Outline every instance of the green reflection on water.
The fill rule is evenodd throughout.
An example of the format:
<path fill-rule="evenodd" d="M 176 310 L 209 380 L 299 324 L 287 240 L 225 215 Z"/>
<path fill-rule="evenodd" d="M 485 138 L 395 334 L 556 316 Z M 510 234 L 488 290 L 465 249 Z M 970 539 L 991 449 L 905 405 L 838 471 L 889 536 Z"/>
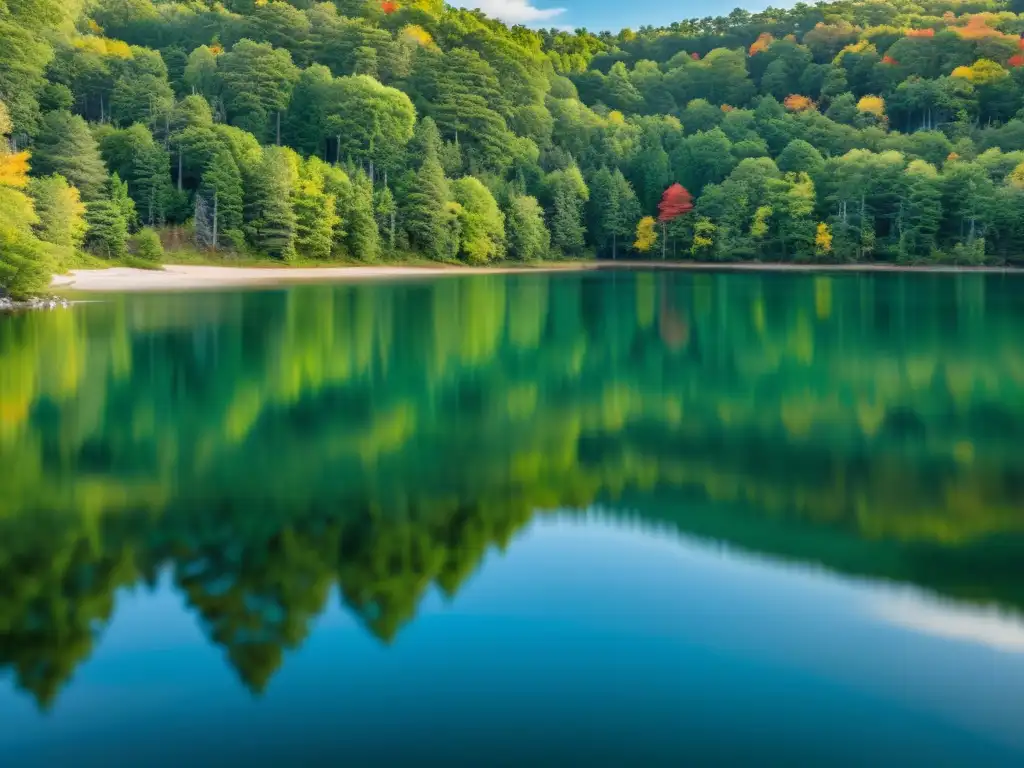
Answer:
<path fill-rule="evenodd" d="M 45 707 L 91 651 L 97 630 L 111 617 L 115 589 L 156 579 L 160 569 L 171 565 L 176 583 L 251 690 L 262 691 L 288 649 L 299 647 L 335 585 L 369 630 L 386 642 L 395 637 L 432 583 L 453 596 L 491 546 L 503 547 L 538 512 L 603 504 L 652 524 L 842 571 L 917 584 L 953 596 L 1024 610 L 1024 462 L 1024 301 L 1019 277 L 975 275 L 618 274 L 495 276 L 217 294 L 111 297 L 63 311 L 0 318 L 0 659 Z"/>

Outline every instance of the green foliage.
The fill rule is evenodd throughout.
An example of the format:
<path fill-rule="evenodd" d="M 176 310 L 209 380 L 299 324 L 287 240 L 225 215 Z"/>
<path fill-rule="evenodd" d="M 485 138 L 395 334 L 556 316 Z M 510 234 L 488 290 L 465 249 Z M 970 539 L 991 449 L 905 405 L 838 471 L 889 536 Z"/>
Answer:
<path fill-rule="evenodd" d="M 312 258 L 325 260 L 331 256 L 333 241 L 333 231 L 339 220 L 336 214 L 336 198 L 325 191 L 324 173 L 321 169 L 322 163 L 314 158 L 302 164 L 299 171 L 297 182 L 292 194 L 292 204 L 295 212 L 296 226 L 295 246 L 299 252 Z"/>
<path fill-rule="evenodd" d="M 453 197 L 460 207 L 459 212 L 461 237 L 460 254 L 464 260 L 472 264 L 483 264 L 503 257 L 505 250 L 505 220 L 493 195 L 480 181 L 473 177 L 465 177 L 452 183 L 451 188 Z"/>
<path fill-rule="evenodd" d="M 553 172 L 548 176 L 546 183 L 550 204 L 548 214 L 553 246 L 566 256 L 580 256 L 585 248 L 585 235 L 586 231 L 583 220 L 584 207 L 589 197 L 589 190 L 577 166 L 571 166 L 570 168 Z"/>
<path fill-rule="evenodd" d="M 129 194 L 127 183 L 122 181 L 116 172 L 110 177 L 109 184 L 109 198 L 119 211 L 129 230 L 130 231 L 134 230 L 137 224 L 137 217 L 135 205 Z"/>
<path fill-rule="evenodd" d="M 203 233 L 210 246 L 215 249 L 224 244 L 234 244 L 238 242 L 242 232 L 244 220 L 244 197 L 242 176 L 231 153 L 226 150 L 220 150 L 209 163 L 204 171 L 198 195 L 205 205 L 208 221 L 209 232 Z"/>
<path fill-rule="evenodd" d="M 122 209 L 109 199 L 99 199 L 86 204 L 86 219 L 88 229 L 85 246 L 96 255 L 109 259 L 119 259 L 127 255 L 127 246 L 129 234 L 129 228 Z"/>
<path fill-rule="evenodd" d="M 228 117 L 232 124 L 252 133 L 259 139 L 267 142 L 275 140 L 281 115 L 287 108 L 299 73 L 288 50 L 274 48 L 268 43 L 258 43 L 244 39 L 234 45 L 231 51 L 220 56 L 217 63 L 217 86 L 223 98 Z"/>
<path fill-rule="evenodd" d="M 447 222 L 446 207 L 451 198 L 449 186 L 439 159 L 441 141 L 439 132 L 433 120 L 427 118 L 421 122 L 418 131 L 417 149 L 422 153 L 422 163 L 405 197 L 403 208 L 403 216 L 412 244 L 432 259 L 443 260 L 449 257 L 451 250 L 449 241 L 450 237 Z"/>
<path fill-rule="evenodd" d="M 354 257 L 367 262 L 373 262 L 379 258 L 381 245 L 380 236 L 375 217 L 373 187 L 367 175 L 360 169 L 350 176 L 351 182 L 346 219 L 348 252 Z"/>
<path fill-rule="evenodd" d="M 41 129 L 33 145 L 33 172 L 40 176 L 59 174 L 80 191 L 83 201 L 92 202 L 103 196 L 107 182 L 107 170 L 101 157 L 97 143 L 84 120 L 79 116 L 64 112 L 50 112 L 43 117 Z"/>
<path fill-rule="evenodd" d="M 49 261 L 41 243 L 29 233 L 6 222 L 0 222 L 0 295 L 6 295 L 16 299 L 27 298 L 43 291 L 49 285 L 50 277 Z M 0 212 L 3 212 L 3 199 L 0 195 Z"/>
<path fill-rule="evenodd" d="M 134 255 L 143 260 L 156 264 L 160 264 L 164 257 L 164 249 L 158 233 L 151 228 L 147 227 L 142 229 L 132 238 Z"/>
<path fill-rule="evenodd" d="M 696 216 L 661 232 L 664 253 L 713 252 L 715 258 L 820 259 L 807 222 L 825 223 L 833 237 L 830 257 L 846 260 L 922 260 L 981 247 L 987 260 L 1021 260 L 1021 195 L 1006 179 L 1016 151 L 1024 151 L 1024 54 L 1020 53 L 1021 18 L 990 4 L 968 9 L 937 2 L 803 6 L 603 35 L 512 28 L 433 0 L 402 4 L 391 14 L 371 2 L 250 2 L 188 4 L 131 0 L 59 3 L 54 0 L 4 0 L 0 14 L 0 97 L 9 105 L 11 147 L 30 150 L 33 175 L 63 175 L 87 203 L 99 200 L 108 188 L 107 169 L 124 180 L 141 224 L 193 224 L 202 245 L 229 232 L 228 241 L 280 257 L 320 257 L 356 251 L 376 259 L 382 235 L 390 250 L 411 250 L 435 259 L 491 260 L 503 251 L 491 235 L 479 237 L 478 218 L 450 191 L 447 178 L 475 178 L 495 194 L 500 212 L 511 213 L 513 195 L 541 200 L 555 253 L 618 258 L 622 239 L 633 240 L 637 221 L 655 212 L 665 190 L 678 182 L 694 194 L 715 237 L 698 236 Z M 370 189 L 321 168 L 325 188 L 285 186 L 304 166 L 293 157 L 292 171 L 261 179 L 267 144 L 365 172 Z M 245 192 L 243 226 L 237 226 L 237 186 L 233 177 L 225 231 L 202 183 L 208 168 L 221 152 L 230 153 Z M 773 160 L 780 175 L 740 205 L 723 198 L 728 179 L 749 160 Z M 937 170 L 941 224 L 933 235 L 933 194 L 903 170 L 919 159 Z M 574 170 L 594 191 L 563 178 Z"/>
<path fill-rule="evenodd" d="M 536 198 L 523 195 L 512 195 L 506 215 L 506 226 L 509 255 L 523 261 L 529 261 L 543 259 L 549 254 L 551 243 L 550 234 L 545 225 L 543 211 Z"/>
<path fill-rule="evenodd" d="M 38 222 L 35 228 L 37 236 L 43 241 L 67 248 L 76 249 L 81 247 L 86 234 L 85 207 L 81 202 L 78 190 L 70 185 L 62 176 L 56 175 L 32 179 L 27 190 L 32 199 Z"/>
<path fill-rule="evenodd" d="M 297 183 L 298 171 L 298 158 L 290 149 L 278 147 L 267 147 L 246 189 L 245 218 L 245 231 L 250 242 L 254 247 L 275 259 L 286 260 L 292 259 L 295 255 L 296 218 L 292 203 L 292 191 Z"/>

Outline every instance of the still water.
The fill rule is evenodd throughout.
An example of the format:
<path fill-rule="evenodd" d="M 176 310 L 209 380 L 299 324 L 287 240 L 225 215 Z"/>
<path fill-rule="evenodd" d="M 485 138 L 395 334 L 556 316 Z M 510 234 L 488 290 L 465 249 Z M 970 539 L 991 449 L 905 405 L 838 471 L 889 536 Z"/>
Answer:
<path fill-rule="evenodd" d="M 183 295 L 104 296 L 66 310 L 0 319 L 0 765 L 678 765 L 686 763 L 1020 765 L 1024 756 L 1024 280 L 1016 276 L 693 274 L 638 273 L 480 277 Z"/>

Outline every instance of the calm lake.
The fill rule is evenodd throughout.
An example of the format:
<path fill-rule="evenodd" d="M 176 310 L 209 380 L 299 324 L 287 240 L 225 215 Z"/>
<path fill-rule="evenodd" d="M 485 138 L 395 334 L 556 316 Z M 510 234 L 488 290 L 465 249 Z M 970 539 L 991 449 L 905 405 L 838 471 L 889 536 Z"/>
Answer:
<path fill-rule="evenodd" d="M 176 295 L 94 296 L 70 309 L 0 318 L 0 763 L 4 765 L 537 765 L 830 764 L 1021 765 L 1024 755 L 1024 278 L 1016 275 L 608 273 L 466 277 Z"/>

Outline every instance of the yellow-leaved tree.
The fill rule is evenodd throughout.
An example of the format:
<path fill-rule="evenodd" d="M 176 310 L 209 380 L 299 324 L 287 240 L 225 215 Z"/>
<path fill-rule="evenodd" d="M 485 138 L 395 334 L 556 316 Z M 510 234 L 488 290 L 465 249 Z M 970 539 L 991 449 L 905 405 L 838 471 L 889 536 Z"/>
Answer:
<path fill-rule="evenodd" d="M 815 238 L 815 246 L 817 254 L 821 256 L 825 256 L 831 253 L 832 249 L 833 237 L 831 229 L 827 223 L 820 222 L 817 226 Z"/>
<path fill-rule="evenodd" d="M 20 188 L 26 186 L 29 169 L 29 160 L 30 156 L 28 152 L 12 153 L 6 138 L 13 130 L 12 124 L 6 106 L 0 101 L 0 186 Z"/>
<path fill-rule="evenodd" d="M 642 218 L 638 225 L 636 236 L 637 238 L 634 244 L 634 248 L 639 251 L 645 253 L 651 250 L 656 244 L 658 240 L 658 235 L 656 227 L 657 222 L 654 217 L 649 216 Z"/>
<path fill-rule="evenodd" d="M 29 153 L 12 153 L 7 137 L 13 129 L 6 105 L 0 100 L 0 296 L 9 295 L 15 298 L 27 297 L 42 291 L 50 280 L 44 247 L 33 234 L 32 228 L 39 221 L 30 198 L 18 189 L 27 185 Z"/>

